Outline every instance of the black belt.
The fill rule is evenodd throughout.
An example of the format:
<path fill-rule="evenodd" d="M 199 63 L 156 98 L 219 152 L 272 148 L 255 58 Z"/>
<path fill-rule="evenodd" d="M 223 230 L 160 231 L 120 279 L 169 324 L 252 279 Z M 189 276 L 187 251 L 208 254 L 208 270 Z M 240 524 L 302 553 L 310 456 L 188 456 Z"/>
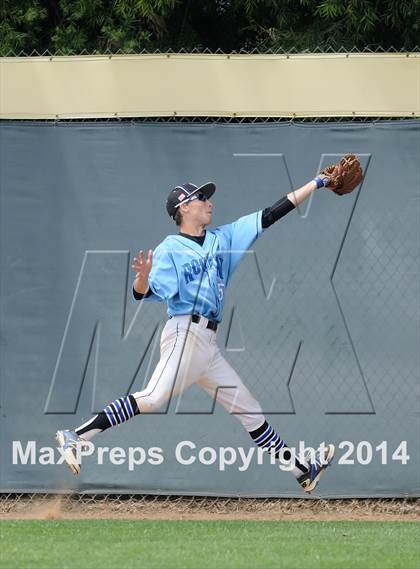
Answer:
<path fill-rule="evenodd" d="M 211 330 L 216 331 L 218 327 L 218 322 L 210 320 L 208 320 L 206 328 L 210 329 Z M 193 314 L 192 317 L 192 322 L 197 323 L 199 323 L 201 318 L 201 316 L 196 314 Z"/>

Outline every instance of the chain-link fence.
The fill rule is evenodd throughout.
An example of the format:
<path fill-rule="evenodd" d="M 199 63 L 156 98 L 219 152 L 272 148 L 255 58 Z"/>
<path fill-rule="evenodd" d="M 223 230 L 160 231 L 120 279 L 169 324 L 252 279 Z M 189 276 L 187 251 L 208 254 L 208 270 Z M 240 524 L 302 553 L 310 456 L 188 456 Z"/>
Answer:
<path fill-rule="evenodd" d="M 0 516 L 4 519 L 24 518 L 47 519 L 71 518 L 160 519 L 170 518 L 185 519 L 274 519 L 298 519 L 307 520 L 346 519 L 415 520 L 420 518 L 420 499 L 388 499 L 384 500 L 360 499 L 337 500 L 307 499 L 239 498 L 185 496 L 96 494 L 92 495 L 74 494 L 14 494 L 0 494 Z"/>
<path fill-rule="evenodd" d="M 160 116 L 135 118 L 129 117 L 89 118 L 63 118 L 57 117 L 53 119 L 3 119 L 1 122 L 5 124 L 20 124 L 31 125 L 54 124 L 58 126 L 74 125 L 87 123 L 125 125 L 158 124 L 213 125 L 271 125 L 279 124 L 300 126 L 299 125 L 337 123 L 345 127 L 346 123 L 350 125 L 359 124 L 369 126 L 389 122 L 395 123 L 410 120 L 419 120 L 410 114 L 405 117 L 378 117 L 356 116 L 316 117 L 298 117 L 294 118 L 286 117 L 256 117 L 212 116 Z"/>
<path fill-rule="evenodd" d="M 115 328 L 125 310 L 120 301 L 126 286 L 127 256 L 123 251 L 102 255 L 103 243 L 124 243 L 123 249 L 140 241 L 159 242 L 169 223 L 160 204 L 164 183 L 154 181 L 162 157 L 169 157 L 164 174 L 176 179 L 178 160 L 188 161 L 186 141 L 194 140 L 196 172 L 210 167 L 231 191 L 218 191 L 217 203 L 226 219 L 272 204 L 277 193 L 290 187 L 289 175 L 310 177 L 320 160 L 318 145 L 322 132 L 327 145 L 339 135 L 360 153 L 367 179 L 363 187 L 343 201 L 321 192 L 306 211 L 295 212 L 256 243 L 255 256 L 246 255 L 233 280 L 217 339 L 227 358 L 259 400 L 286 441 L 302 435 L 319 442 L 334 433 L 336 441 L 352 443 L 351 461 L 370 452 L 375 463 L 369 476 L 353 462 L 325 488 L 330 496 L 369 495 L 389 496 L 389 471 L 393 470 L 392 485 L 403 496 L 414 486 L 416 442 L 414 394 L 417 369 L 411 346 L 415 339 L 416 297 L 416 251 L 418 220 L 410 204 L 415 166 L 371 169 L 370 154 L 379 165 L 390 159 L 406 161 L 407 153 L 395 153 L 396 141 L 411 151 L 417 135 L 409 120 L 371 127 L 369 123 L 343 123 L 341 128 L 289 128 L 229 127 L 171 128 L 90 128 L 57 128 L 44 122 L 42 128 L 5 129 L 7 179 L 15 190 L 4 194 L 4 211 L 11 212 L 2 227 L 12 244 L 4 273 L 18 279 L 5 282 L 4 296 L 11 303 L 3 329 L 9 334 L 5 416 L 10 440 L 3 463 L 9 462 L 9 489 L 60 489 L 62 475 L 58 468 L 36 465 L 20 468 L 10 465 L 13 440 L 21 440 L 25 450 L 29 426 L 15 419 L 21 415 L 8 410 L 16 401 L 13 379 L 17 376 L 32 386 L 28 361 L 20 356 L 22 333 L 27 339 L 36 367 L 38 419 L 29 430 L 32 439 L 51 442 L 53 429 L 77 426 L 126 390 L 141 391 L 158 361 L 158 353 L 146 349 L 165 316 L 157 305 L 144 308 L 123 346 Z M 257 464 L 253 475 L 235 478 L 237 467 L 226 474 L 203 468 L 200 475 L 184 470 L 173 450 L 200 428 L 202 446 L 245 444 L 241 433 L 233 431 L 232 419 L 221 414 L 210 422 L 207 401 L 188 391 L 166 423 L 140 418 L 117 441 L 131 447 L 152 443 L 164 449 L 165 466 L 157 470 L 144 465 L 134 474 L 124 466 L 114 491 L 168 488 L 174 472 L 183 490 L 209 492 L 217 475 L 221 484 L 214 490 L 247 495 L 274 495 L 284 481 L 267 469 L 260 478 Z M 34 226 L 35 249 L 48 271 L 40 271 L 29 257 L 25 266 L 38 288 L 15 306 L 13 292 L 27 277 L 6 266 L 26 232 L 17 226 L 26 207 L 31 220 L 37 220 L 48 211 L 48 223 Z M 89 377 L 83 385 L 86 360 L 78 353 L 91 343 L 96 321 L 102 322 L 98 359 L 98 381 L 90 388 Z M 27 300 L 25 314 L 34 306 L 50 307 L 39 316 L 47 341 L 34 345 L 32 332 L 17 325 L 15 316 Z M 95 493 L 113 481 L 109 463 L 97 473 L 85 470 L 79 488 Z M 68 269 L 64 258 L 78 246 L 69 277 L 61 285 L 59 298 L 51 292 L 50 283 Z M 154 193 L 143 192 L 144 201 L 134 220 L 129 209 L 139 201 L 138 160 L 142 159 L 141 188 L 154 188 Z M 37 167 L 38 193 L 47 192 L 37 209 L 26 197 L 35 195 L 30 174 Z M 414 455 L 406 465 L 390 457 L 409 436 L 407 455 Z M 64 227 L 71 239 L 63 241 L 63 222 L 55 216 L 63 198 L 68 199 Z M 76 296 L 73 286 L 84 253 L 93 243 L 99 244 L 84 261 Z M 124 164 L 124 184 L 120 184 L 120 164 L 132 149 L 147 148 Z M 21 178 L 14 167 L 16 155 L 25 157 L 28 174 Z M 304 150 L 284 156 L 272 150 L 300 146 L 302 133 L 305 137 Z M 395 212 L 395 178 L 401 181 L 401 170 L 408 181 L 398 190 L 400 207 Z M 118 217 L 102 198 L 106 191 L 121 208 Z M 97 202 L 101 208 L 100 226 L 91 226 Z M 293 496 L 295 481 L 290 478 L 281 489 Z M 107 274 L 103 289 L 98 290 L 97 274 Z M 75 298 L 71 315 L 62 300 Z M 44 241 L 56 246 L 55 233 L 58 247 L 45 253 Z M 119 219 L 126 219 L 123 241 Z M 72 173 L 63 177 L 63 167 L 70 165 Z M 229 130 L 229 153 L 223 145 L 227 134 Z M 62 336 L 67 320 L 71 336 Z M 322 156 L 322 167 L 335 156 Z M 255 147 L 255 132 L 259 132 L 261 144 Z M 148 475 L 157 486 L 143 484 Z M 60 163 L 61 149 L 66 148 L 65 160 Z M 379 466 L 383 453 L 389 465 Z M 52 370 L 56 361 L 57 371 L 52 384 Z M 86 391 L 78 402 L 79 388 Z M 87 229 L 78 235 L 79 224 Z M 388 438 L 388 449 L 380 445 Z M 62 192 L 56 193 L 57 179 Z M 260 188 L 255 197 L 251 188 Z"/>
<path fill-rule="evenodd" d="M 361 49 L 359 47 L 346 45 L 323 44 L 317 46 L 312 49 L 300 49 L 296 47 L 292 47 L 287 49 L 280 47 L 273 49 L 266 49 L 262 50 L 257 47 L 250 50 L 244 49 L 237 51 L 226 52 L 220 49 L 212 50 L 205 48 L 193 48 L 188 50 L 182 47 L 178 50 L 168 49 L 164 51 L 158 50 L 152 51 L 144 49 L 139 51 L 121 50 L 122 49 L 114 50 L 109 49 L 88 51 L 84 49 L 80 51 L 60 50 L 52 51 L 48 50 L 14 51 L 11 50 L 6 52 L 0 53 L 0 57 L 49 57 L 72 56 L 99 56 L 138 55 L 180 55 L 184 54 L 209 55 L 266 55 L 327 54 L 376 54 L 415 53 L 420 51 L 420 45 L 408 46 L 404 46 L 401 48 L 395 48 L 394 46 L 384 47 L 380 45 L 368 45 Z"/>
<path fill-rule="evenodd" d="M 177 515 L 182 516 L 194 514 L 240 515 L 249 516 L 265 514 L 275 517 L 298 515 L 352 515 L 364 517 L 374 514 L 389 516 L 398 516 L 406 519 L 420 515 L 420 501 L 416 499 L 364 500 L 295 500 L 260 498 L 233 498 L 213 497 L 117 494 L 64 494 L 2 493 L 0 497 L 0 514 L 7 516 L 37 515 L 44 517 L 82 515 L 88 517 L 112 516 L 121 517 L 129 515 L 148 516 L 150 512 L 164 516 Z M 330 123 L 338 123 L 342 126 L 358 124 L 368 126 L 389 122 L 398 123 L 409 119 L 383 117 L 336 117 L 284 118 L 262 117 L 220 117 L 175 116 L 169 117 L 86 119 L 22 120 L 1 121 L 10 124 L 54 124 L 58 127 L 80 123 L 103 123 L 129 125 L 156 124 L 255 125 L 277 124 L 300 125 Z M 388 227 L 398 222 L 400 229 L 397 241 L 393 240 L 390 254 L 395 261 L 394 265 L 378 250 L 377 229 L 370 218 L 360 221 L 367 224 L 360 229 L 360 235 L 365 231 L 364 240 L 371 249 L 368 255 L 376 272 L 371 273 L 372 283 L 359 272 L 360 282 L 356 279 L 354 286 L 358 289 L 366 287 L 366 295 L 372 293 L 372 301 L 389 307 L 387 317 L 397 322 L 401 311 L 411 310 L 404 299 L 385 288 L 386 282 L 392 282 L 393 275 L 400 274 L 402 267 L 397 261 L 405 243 L 415 243 L 415 236 L 404 223 L 404 219 L 396 219 L 394 214 L 383 221 Z M 330 48 L 303 53 L 385 53 L 398 53 L 402 50 L 384 49 L 379 46 L 368 47 L 363 50 L 349 50 L 342 47 L 336 49 Z M 99 55 L 85 52 L 75 54 L 46 52 L 8 53 L 7 57 L 25 57 L 44 56 L 51 57 L 73 55 Z M 378 353 L 378 361 L 369 363 L 372 374 L 378 379 L 376 389 L 380 391 L 380 374 L 373 369 L 377 364 L 377 369 L 382 369 Z M 362 322 L 364 316 L 363 307 L 351 306 L 353 300 L 347 297 L 349 310 L 353 314 L 362 311 L 358 316 Z M 226 55 L 221 51 L 193 50 L 189 53 Z M 410 397 L 403 382 L 395 397 Z M 366 339 L 362 332 L 359 339 L 362 348 L 370 333 L 366 326 Z M 270 54 L 291 54 L 299 52 L 278 50 L 266 52 Z M 383 330 L 392 329 L 392 323 L 384 321 Z M 101 55 L 123 55 L 118 51 L 101 53 Z M 247 52 L 241 50 L 240 54 L 258 54 L 256 50 Z M 363 248 L 363 242 L 356 243 L 358 252 Z M 398 369 L 388 371 L 398 377 Z M 362 416 L 359 421 L 368 423 L 368 419 Z M 317 265 L 314 259 L 313 272 L 317 272 Z M 258 315 L 251 316 L 250 320 L 257 321 Z M 268 392 L 268 399 L 276 394 Z M 420 47 L 416 46 L 411 52 L 418 51 Z M 349 279 L 353 278 L 350 266 Z M 172 53 L 187 53 L 180 50 Z M 254 374 L 258 375 L 258 364 Z M 358 262 L 354 258 L 353 266 Z"/>

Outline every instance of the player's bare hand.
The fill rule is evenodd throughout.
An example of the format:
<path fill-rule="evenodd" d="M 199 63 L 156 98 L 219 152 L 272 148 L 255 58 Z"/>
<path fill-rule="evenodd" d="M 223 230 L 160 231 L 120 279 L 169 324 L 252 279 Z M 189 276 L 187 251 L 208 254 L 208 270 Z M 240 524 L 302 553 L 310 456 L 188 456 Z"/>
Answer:
<path fill-rule="evenodd" d="M 134 257 L 132 267 L 133 270 L 136 274 L 136 278 L 147 279 L 152 267 L 153 257 L 153 252 L 150 248 L 146 258 L 143 250 L 140 250 L 137 256 L 138 257 Z"/>

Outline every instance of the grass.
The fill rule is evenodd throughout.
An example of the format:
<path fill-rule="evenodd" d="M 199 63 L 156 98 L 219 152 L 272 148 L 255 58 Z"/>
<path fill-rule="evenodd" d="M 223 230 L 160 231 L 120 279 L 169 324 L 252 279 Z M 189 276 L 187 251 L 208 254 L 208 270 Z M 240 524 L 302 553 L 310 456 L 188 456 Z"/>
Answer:
<path fill-rule="evenodd" d="M 413 522 L 281 522 L 227 521 L 138 521 L 87 520 L 74 521 L 0 521 L 0 568 L 5 569 L 92 569 L 160 568 L 164 569 L 251 568 L 301 569 L 305 567 L 340 569 L 399 568 L 416 569 L 420 566 L 419 535 L 420 524 Z"/>

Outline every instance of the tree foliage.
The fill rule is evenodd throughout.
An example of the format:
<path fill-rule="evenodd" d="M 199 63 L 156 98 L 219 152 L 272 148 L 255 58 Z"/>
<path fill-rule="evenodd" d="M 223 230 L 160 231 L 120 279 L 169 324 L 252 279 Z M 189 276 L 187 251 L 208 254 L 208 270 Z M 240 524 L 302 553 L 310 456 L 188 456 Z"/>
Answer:
<path fill-rule="evenodd" d="M 270 50 L 303 51 L 329 46 L 361 49 L 381 47 L 412 50 L 418 41 L 420 0 L 206 0 L 202 2 L 197 0 L 2 0 L 0 7 L 0 54 L 38 51 L 67 54 L 74 53 L 99 53 L 110 52 L 135 53 L 143 50 L 152 51 L 206 49 L 228 51 Z"/>

